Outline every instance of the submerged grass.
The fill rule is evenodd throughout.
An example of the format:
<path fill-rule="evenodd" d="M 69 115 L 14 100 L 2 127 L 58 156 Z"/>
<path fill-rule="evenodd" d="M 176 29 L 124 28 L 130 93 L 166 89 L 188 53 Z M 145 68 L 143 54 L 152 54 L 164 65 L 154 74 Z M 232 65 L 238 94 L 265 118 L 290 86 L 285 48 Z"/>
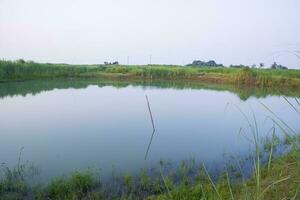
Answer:
<path fill-rule="evenodd" d="M 299 154 L 300 152 L 295 150 L 286 155 L 280 157 L 274 160 L 268 172 L 267 167 L 263 167 L 261 173 L 261 181 L 259 191 L 257 185 L 256 175 L 249 180 L 242 184 L 238 182 L 231 181 L 228 177 L 222 179 L 221 177 L 217 182 L 212 182 L 209 175 L 205 177 L 192 186 L 185 187 L 181 186 L 176 187 L 171 191 L 172 193 L 173 200 L 186 199 L 252 199 L 299 199 L 300 197 L 298 193 L 300 181 L 300 158 Z M 149 198 L 149 199 L 158 200 L 170 199 L 167 194 L 157 195 Z M 206 182 L 208 178 L 210 184 Z M 183 199 L 180 194 L 184 194 Z"/>
<path fill-rule="evenodd" d="M 212 199 L 220 200 L 221 199 L 299 199 L 300 169 L 300 150 L 293 149 L 288 154 L 274 158 L 270 166 L 266 165 L 261 165 L 261 172 L 259 188 L 257 188 L 257 175 L 254 173 L 253 177 L 244 181 L 238 177 L 234 176 L 231 170 L 225 171 L 217 176 L 212 176 L 208 169 L 203 165 L 196 168 L 192 176 L 187 173 L 180 173 L 180 168 L 172 172 L 166 172 L 166 166 L 162 165 L 155 176 L 145 169 L 141 170 L 140 175 L 134 176 L 127 174 L 116 179 L 114 184 L 101 182 L 99 178 L 93 173 L 89 171 L 85 172 L 76 172 L 68 176 L 53 179 L 47 186 L 33 187 L 25 181 L 23 182 L 14 181 L 12 188 L 8 182 L 3 180 L 1 182 L 0 199 L 53 199 L 57 200 L 82 199 L 125 199 L 144 199 L 153 200 Z M 186 163 L 185 166 L 191 166 Z"/>
<path fill-rule="evenodd" d="M 80 199 L 85 198 L 87 194 L 91 193 L 92 189 L 97 187 L 100 183 L 100 179 L 95 174 L 90 171 L 85 171 L 87 172 L 77 172 L 73 173 L 70 177 L 62 177 L 52 180 L 49 185 L 45 188 L 36 192 L 35 199 L 55 199 L 59 200 Z"/>

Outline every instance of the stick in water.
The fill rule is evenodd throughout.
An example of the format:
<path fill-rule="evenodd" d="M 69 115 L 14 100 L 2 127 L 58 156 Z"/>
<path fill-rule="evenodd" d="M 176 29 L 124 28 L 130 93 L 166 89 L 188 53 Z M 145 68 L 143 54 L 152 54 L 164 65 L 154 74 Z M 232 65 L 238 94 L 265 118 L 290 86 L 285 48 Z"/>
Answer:
<path fill-rule="evenodd" d="M 153 130 L 152 133 L 147 149 L 145 156 L 145 159 L 146 161 L 150 148 L 153 138 L 155 131 L 155 127 L 153 118 L 150 105 L 149 100 L 147 95 L 146 94 L 146 99 L 149 112 L 151 120 Z"/>

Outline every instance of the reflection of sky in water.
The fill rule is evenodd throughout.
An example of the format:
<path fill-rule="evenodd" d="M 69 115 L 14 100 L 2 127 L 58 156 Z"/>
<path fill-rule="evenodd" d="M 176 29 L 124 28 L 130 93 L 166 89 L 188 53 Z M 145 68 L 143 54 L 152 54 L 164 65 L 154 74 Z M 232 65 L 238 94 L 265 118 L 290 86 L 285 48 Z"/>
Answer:
<path fill-rule="evenodd" d="M 246 101 L 242 101 L 233 93 L 208 90 L 184 90 L 149 88 L 145 90 L 140 87 L 130 87 L 118 89 L 109 86 L 101 88 L 90 86 L 85 89 L 66 89 L 43 92 L 35 96 L 28 95 L 24 97 L 17 96 L 0 99 L 0 162 L 5 162 L 12 165 L 17 163 L 19 149 L 24 145 L 23 159 L 31 161 L 40 167 L 44 176 L 49 176 L 61 174 L 78 169 L 85 169 L 89 167 L 101 167 L 104 174 L 111 170 L 113 165 L 120 171 L 133 171 L 162 158 L 173 161 L 177 161 L 191 157 L 207 162 L 216 162 L 222 158 L 223 153 L 240 154 L 247 153 L 250 144 L 243 137 L 238 134 L 240 127 L 248 127 L 242 115 L 235 106 L 236 105 L 251 117 L 251 108 L 255 114 L 261 132 L 265 133 L 271 126 L 270 121 L 265 123 L 265 117 L 270 114 L 262 106 L 260 102 L 264 103 L 270 107 L 293 127 L 299 130 L 299 117 L 281 97 L 269 97 L 262 99 L 251 98 Z M 147 162 L 144 161 L 144 156 L 152 131 L 151 124 L 145 98 L 146 93 L 148 94 L 157 130 L 152 143 Z"/>

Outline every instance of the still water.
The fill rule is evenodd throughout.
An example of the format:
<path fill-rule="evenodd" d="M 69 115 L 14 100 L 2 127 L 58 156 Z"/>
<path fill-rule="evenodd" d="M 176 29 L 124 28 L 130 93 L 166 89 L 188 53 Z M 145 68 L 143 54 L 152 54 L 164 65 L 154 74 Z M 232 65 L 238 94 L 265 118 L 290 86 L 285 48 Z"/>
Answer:
<path fill-rule="evenodd" d="M 266 117 L 272 115 L 262 105 L 262 103 L 268 106 L 291 126 L 297 130 L 300 129 L 299 117 L 282 97 L 266 94 L 261 96 L 251 95 L 241 99 L 239 94 L 225 89 L 207 89 L 207 87 L 172 87 L 149 84 L 125 84 L 125 85 L 85 83 L 79 87 L 76 82 L 61 81 L 59 86 L 56 81 L 32 81 L 34 82 L 6 83 L 0 83 L 0 163 L 6 163 L 9 167 L 17 164 L 20 150 L 23 146 L 22 161 L 28 160 L 36 165 L 41 171 L 40 175 L 44 181 L 52 177 L 65 174 L 75 170 L 84 170 L 88 168 L 100 168 L 103 176 L 109 174 L 112 169 L 122 172 L 129 172 L 133 173 L 143 167 L 148 167 L 162 159 L 175 163 L 188 158 L 194 158 L 205 163 L 219 163 L 223 158 L 224 154 L 243 155 L 249 152 L 250 145 L 246 138 L 239 133 L 242 127 L 247 132 L 247 124 L 239 108 L 252 120 L 254 114 L 258 122 L 259 134 L 266 135 L 272 124 Z M 148 95 L 156 129 L 146 161 L 145 156 L 152 132 L 152 127 L 145 95 Z M 292 102 L 294 97 L 288 97 Z"/>

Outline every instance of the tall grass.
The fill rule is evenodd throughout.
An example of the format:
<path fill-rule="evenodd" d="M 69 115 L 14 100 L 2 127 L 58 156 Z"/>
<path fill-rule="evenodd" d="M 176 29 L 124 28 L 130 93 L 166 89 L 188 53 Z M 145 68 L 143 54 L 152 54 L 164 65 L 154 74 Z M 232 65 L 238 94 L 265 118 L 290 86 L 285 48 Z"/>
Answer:
<path fill-rule="evenodd" d="M 0 81 L 37 79 L 61 77 L 103 77 L 115 79 L 120 78 L 134 79 L 136 78 L 149 80 L 154 79 L 169 79 L 176 80 L 180 79 L 189 80 L 196 80 L 202 82 L 224 83 L 249 86 L 272 87 L 282 87 L 299 88 L 300 82 L 300 70 L 256 69 L 245 68 L 241 69 L 224 67 L 190 67 L 176 66 L 156 65 L 136 66 L 114 65 L 110 66 L 104 65 L 76 65 L 40 63 L 20 61 L 0 61 Z"/>
<path fill-rule="evenodd" d="M 68 64 L 56 64 L 44 63 L 44 64 L 32 62 L 9 61 L 0 61 L 0 81 L 13 80 L 18 80 L 39 79 L 43 78 L 64 77 L 75 77 L 80 74 L 90 72 L 94 72 L 98 70 L 96 67 L 92 66 L 66 65 Z"/>

